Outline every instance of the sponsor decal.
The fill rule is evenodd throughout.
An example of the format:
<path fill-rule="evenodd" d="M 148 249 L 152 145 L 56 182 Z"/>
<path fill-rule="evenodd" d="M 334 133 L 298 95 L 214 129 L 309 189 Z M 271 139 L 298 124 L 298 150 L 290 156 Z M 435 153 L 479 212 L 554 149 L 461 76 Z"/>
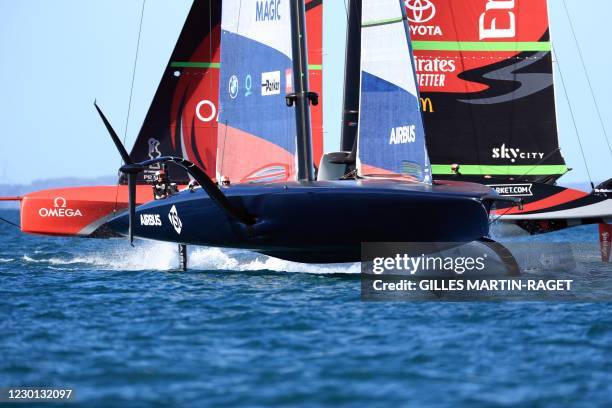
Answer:
<path fill-rule="evenodd" d="M 249 74 L 248 73 L 245 79 L 245 97 L 248 97 L 252 95 L 253 94 L 252 89 L 252 76 Z"/>
<path fill-rule="evenodd" d="M 268 0 L 264 1 L 256 1 L 256 22 L 271 21 L 280 21 L 282 17 L 280 13 L 280 7 L 281 0 Z"/>
<path fill-rule="evenodd" d="M 436 7 L 432 0 L 405 0 L 406 11 L 408 20 L 412 23 L 409 26 L 412 36 L 442 36 L 443 34 L 441 27 L 437 25 L 423 25 L 432 20 L 436 15 Z"/>
<path fill-rule="evenodd" d="M 261 78 L 261 96 L 279 95 L 281 86 L 280 76 L 280 71 L 274 71 L 270 72 L 262 73 Z"/>
<path fill-rule="evenodd" d="M 532 189 L 533 184 L 502 184 L 498 185 L 487 185 L 495 190 L 501 196 L 507 196 L 522 197 L 533 196 Z"/>
<path fill-rule="evenodd" d="M 178 234 L 180 235 L 182 230 L 183 225 L 181 220 L 179 216 L 175 205 L 173 205 L 168 215 L 171 224 L 177 233 Z"/>
<path fill-rule="evenodd" d="M 407 10 L 407 16 L 409 21 L 413 23 L 424 23 L 429 21 L 435 17 L 436 12 L 436 8 L 434 4 L 431 0 L 406 0 L 405 3 Z"/>
<path fill-rule="evenodd" d="M 435 112 L 431 98 L 424 98 L 420 97 L 421 108 L 422 112 L 432 113 Z"/>
<path fill-rule="evenodd" d="M 545 154 L 537 152 L 522 152 L 521 149 L 512 148 L 508 147 L 504 144 L 499 148 L 492 148 L 492 159 L 509 159 L 513 164 L 518 160 L 531 160 L 536 159 L 540 160 L 544 159 Z"/>
<path fill-rule="evenodd" d="M 157 139 L 153 138 L 149 138 L 148 143 L 148 155 L 151 160 L 156 158 L 161 157 L 162 153 L 159 150 L 160 143 Z M 150 169 L 159 169 L 160 167 L 160 163 L 156 163 L 149 166 Z"/>
<path fill-rule="evenodd" d="M 201 100 L 196 106 L 195 112 L 198 119 L 199 120 L 206 123 L 213 121 L 217 118 L 217 110 L 215 104 L 209 100 Z"/>
<path fill-rule="evenodd" d="M 446 74 L 456 72 L 457 68 L 456 60 L 448 58 L 418 57 L 414 57 L 417 74 L 418 85 L 421 87 L 442 87 L 446 86 Z"/>
<path fill-rule="evenodd" d="M 231 99 L 235 99 L 238 95 L 239 91 L 239 81 L 236 75 L 232 75 L 229 80 L 228 87 L 228 89 L 229 95 Z"/>
<path fill-rule="evenodd" d="M 82 217 L 83 215 L 79 209 L 73 209 L 68 207 L 67 200 L 62 197 L 56 197 L 54 200 L 54 204 L 53 208 L 40 208 L 38 213 L 40 217 L 46 218 L 50 217 L 57 218 L 61 218 Z"/>
<path fill-rule="evenodd" d="M 480 40 L 487 39 L 495 39 L 512 38 L 516 37 L 516 17 L 514 12 L 515 4 L 515 0 L 487 0 L 485 10 L 480 16 L 479 21 L 479 30 Z"/>
<path fill-rule="evenodd" d="M 408 126 L 403 126 L 392 128 L 390 138 L 389 145 L 395 144 L 399 144 L 414 143 L 416 140 L 416 125 L 406 125 Z"/>
<path fill-rule="evenodd" d="M 162 226 L 162 223 L 161 218 L 159 214 L 141 214 L 140 216 L 140 220 L 141 226 Z"/>
<path fill-rule="evenodd" d="M 293 72 L 291 68 L 285 70 L 285 84 L 286 84 L 285 88 L 285 92 L 288 94 L 293 93 Z"/>

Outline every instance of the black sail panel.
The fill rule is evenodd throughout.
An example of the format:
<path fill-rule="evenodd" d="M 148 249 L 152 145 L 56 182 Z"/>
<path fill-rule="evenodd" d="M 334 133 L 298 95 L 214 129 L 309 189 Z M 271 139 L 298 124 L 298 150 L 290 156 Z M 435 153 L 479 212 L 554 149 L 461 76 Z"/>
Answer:
<path fill-rule="evenodd" d="M 556 120 L 552 57 L 546 0 L 519 1 L 515 0 L 462 0 L 411 0 L 406 2 L 415 55 L 423 113 L 434 177 L 452 174 L 451 164 L 459 164 L 461 173 L 477 177 L 520 178 L 539 179 L 549 177 L 556 178 L 568 171 L 559 148 Z"/>

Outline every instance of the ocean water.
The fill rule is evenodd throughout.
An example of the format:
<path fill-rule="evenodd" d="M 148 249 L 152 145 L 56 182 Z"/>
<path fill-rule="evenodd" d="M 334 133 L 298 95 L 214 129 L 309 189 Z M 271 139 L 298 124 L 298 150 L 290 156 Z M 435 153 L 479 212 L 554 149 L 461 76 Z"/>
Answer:
<path fill-rule="evenodd" d="M 175 245 L 139 242 L 134 250 L 123 240 L 106 241 L 25 236 L 14 228 L 0 222 L 0 387 L 72 387 L 77 399 L 68 406 L 345 406 L 349 407 L 426 406 L 519 406 L 523 407 L 604 406 L 612 405 L 612 315 L 609 303 L 361 303 L 359 265 L 314 266 L 295 264 L 246 253 L 194 247 L 190 252 L 190 272 L 173 272 L 176 262 Z M 558 242 L 596 239 L 595 227 L 584 227 L 537 239 Z M 17 211 L 0 211 L 1 217 L 17 219 Z M 601 272 L 610 272 L 610 265 L 592 263 Z"/>

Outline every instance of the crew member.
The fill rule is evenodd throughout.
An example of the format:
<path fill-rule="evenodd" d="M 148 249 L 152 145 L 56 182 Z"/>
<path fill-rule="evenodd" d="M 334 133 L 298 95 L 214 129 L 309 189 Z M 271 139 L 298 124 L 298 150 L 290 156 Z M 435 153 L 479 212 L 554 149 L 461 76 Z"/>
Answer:
<path fill-rule="evenodd" d="M 194 192 L 196 188 L 200 186 L 198 182 L 195 180 L 191 180 L 188 185 L 188 188 L 190 192 Z"/>
<path fill-rule="evenodd" d="M 459 176 L 461 175 L 460 170 L 460 165 L 458 164 L 452 164 L 451 166 L 451 170 L 453 174 L 454 175 Z"/>
<path fill-rule="evenodd" d="M 166 199 L 171 193 L 171 187 L 169 183 L 168 184 L 168 179 L 165 171 L 163 168 L 155 173 L 156 180 L 153 186 L 153 191 L 155 200 Z"/>
<path fill-rule="evenodd" d="M 230 180 L 226 176 L 222 176 L 219 184 L 224 187 L 229 187 L 231 184 Z"/>

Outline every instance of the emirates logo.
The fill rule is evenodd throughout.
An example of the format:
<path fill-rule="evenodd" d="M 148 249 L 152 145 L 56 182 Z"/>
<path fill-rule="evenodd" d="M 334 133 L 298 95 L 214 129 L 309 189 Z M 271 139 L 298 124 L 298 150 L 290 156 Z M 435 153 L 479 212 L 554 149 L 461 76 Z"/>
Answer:
<path fill-rule="evenodd" d="M 405 0 L 405 4 L 407 9 L 407 17 L 410 22 L 419 24 L 428 22 L 434 18 L 436 14 L 436 8 L 434 4 L 431 0 Z"/>

